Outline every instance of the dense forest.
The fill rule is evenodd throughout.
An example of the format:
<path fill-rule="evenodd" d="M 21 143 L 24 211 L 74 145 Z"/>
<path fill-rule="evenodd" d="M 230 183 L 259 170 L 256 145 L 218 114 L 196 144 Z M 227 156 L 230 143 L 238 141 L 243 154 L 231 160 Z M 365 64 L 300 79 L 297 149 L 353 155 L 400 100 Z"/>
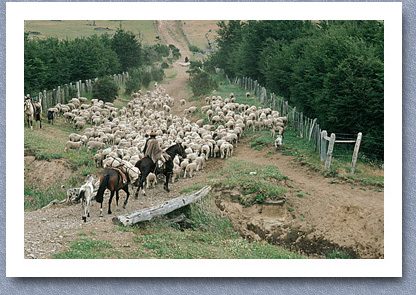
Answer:
<path fill-rule="evenodd" d="M 24 55 L 24 74 L 25 78 L 24 87 L 25 93 L 37 93 L 45 89 L 48 90 L 64 84 L 80 80 L 91 79 L 128 71 L 135 72 L 136 85 L 130 85 L 131 91 L 140 86 L 144 79 L 145 85 L 151 74 L 160 76 L 160 69 L 152 68 L 156 62 L 160 62 L 162 58 L 168 56 L 171 49 L 167 46 L 159 44 L 148 46 L 143 46 L 132 32 L 118 29 L 113 36 L 103 35 L 99 36 L 95 35 L 89 37 L 77 38 L 73 40 L 60 40 L 56 38 L 36 39 L 30 39 L 27 33 L 25 34 Z M 150 67 L 150 71 L 144 69 Z"/>
<path fill-rule="evenodd" d="M 258 81 L 270 91 L 288 100 L 290 105 L 301 111 L 310 118 L 317 118 L 321 127 L 331 133 L 352 134 L 363 133 L 363 147 L 366 152 L 382 160 L 383 154 L 384 110 L 384 25 L 382 21 L 321 21 L 317 22 L 307 21 L 222 21 L 218 23 L 219 28 L 217 41 L 218 49 L 205 64 L 207 68 L 220 67 L 231 77 L 249 77 Z"/>

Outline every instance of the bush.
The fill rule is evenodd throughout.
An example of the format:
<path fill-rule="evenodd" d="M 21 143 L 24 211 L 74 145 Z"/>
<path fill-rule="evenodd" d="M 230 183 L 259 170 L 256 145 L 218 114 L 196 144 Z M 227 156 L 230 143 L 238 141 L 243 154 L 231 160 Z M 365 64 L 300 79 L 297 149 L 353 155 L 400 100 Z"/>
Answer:
<path fill-rule="evenodd" d="M 204 51 L 200 49 L 195 45 L 190 45 L 188 46 L 190 51 L 194 53 L 204 53 Z"/>
<path fill-rule="evenodd" d="M 152 80 L 152 76 L 150 72 L 144 72 L 143 78 L 142 79 L 142 83 L 144 87 L 148 88 L 150 83 Z"/>
<path fill-rule="evenodd" d="M 131 95 L 131 93 L 136 92 L 140 90 L 142 85 L 142 81 L 144 74 L 143 72 L 138 69 L 130 69 L 129 71 L 130 75 L 129 80 L 128 78 L 125 84 L 125 92 L 127 95 Z"/>
<path fill-rule="evenodd" d="M 196 74 L 195 74 L 188 80 L 188 84 L 191 88 L 194 95 L 197 96 L 201 96 L 209 93 L 213 90 L 218 87 L 218 83 L 213 79 L 211 77 L 207 72 L 201 72 Z"/>
<path fill-rule="evenodd" d="M 152 80 L 158 82 L 162 81 L 164 77 L 164 73 L 163 69 L 159 69 L 153 68 L 151 72 Z"/>
<path fill-rule="evenodd" d="M 118 86 L 111 77 L 107 76 L 100 78 L 95 83 L 93 87 L 92 94 L 92 98 L 95 99 L 99 99 L 104 101 L 105 102 L 112 102 L 116 99 L 118 92 L 119 88 Z"/>
<path fill-rule="evenodd" d="M 163 69 L 165 69 L 169 68 L 169 64 L 165 62 L 164 61 L 161 65 L 162 70 Z"/>

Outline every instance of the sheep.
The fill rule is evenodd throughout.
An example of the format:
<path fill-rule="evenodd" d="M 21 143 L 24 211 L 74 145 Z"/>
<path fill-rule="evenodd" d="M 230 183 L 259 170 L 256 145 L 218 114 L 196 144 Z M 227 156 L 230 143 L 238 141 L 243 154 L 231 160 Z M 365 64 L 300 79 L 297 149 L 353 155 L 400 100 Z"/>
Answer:
<path fill-rule="evenodd" d="M 98 153 L 94 155 L 95 168 L 96 167 L 98 168 L 103 166 L 103 162 L 104 156 L 102 153 Z"/>
<path fill-rule="evenodd" d="M 150 172 L 147 177 L 146 180 L 146 188 L 149 189 L 151 187 L 155 187 L 157 183 L 157 178 L 155 174 L 151 172 Z"/>
<path fill-rule="evenodd" d="M 105 144 L 101 142 L 97 141 L 90 141 L 87 143 L 88 151 L 90 151 L 92 149 L 97 149 L 104 148 L 105 146 Z"/>
<path fill-rule="evenodd" d="M 183 106 L 186 104 L 186 100 L 185 99 L 181 99 L 180 101 L 180 105 Z"/>
<path fill-rule="evenodd" d="M 176 165 L 174 165 L 172 177 L 171 180 L 172 178 L 172 183 L 174 183 L 174 181 L 180 177 L 180 174 L 182 170 L 180 166 Z"/>
<path fill-rule="evenodd" d="M 192 173 L 196 170 L 197 166 L 197 163 L 193 162 L 194 163 L 189 163 L 186 167 L 184 175 L 184 178 L 186 178 L 186 174 L 187 172 L 190 178 L 194 177 L 193 176 Z"/>
<path fill-rule="evenodd" d="M 277 150 L 282 144 L 283 136 L 284 135 L 278 134 L 275 141 L 275 146 Z"/>
<path fill-rule="evenodd" d="M 181 162 L 180 166 L 181 170 L 185 172 L 186 170 L 186 168 L 189 163 L 189 159 L 187 158 Z"/>
<path fill-rule="evenodd" d="M 249 98 L 250 96 L 250 92 L 246 92 L 245 96 L 247 97 L 245 98 Z"/>
<path fill-rule="evenodd" d="M 81 147 L 83 143 L 79 141 L 80 142 L 67 141 L 66 144 L 66 148 L 65 146 L 64 152 L 67 152 L 68 149 L 77 149 L 79 152 L 79 150 Z"/>
<path fill-rule="evenodd" d="M 79 121 L 74 121 L 74 127 L 76 130 L 84 128 L 84 127 L 86 123 L 84 120 L 77 120 Z"/>
<path fill-rule="evenodd" d="M 71 133 L 69 136 L 70 141 L 75 142 L 77 142 L 81 140 L 81 135 L 75 133 Z"/>
<path fill-rule="evenodd" d="M 197 164 L 196 171 L 198 171 L 203 170 L 203 169 L 205 162 L 205 154 L 203 153 L 198 157 L 196 158 L 195 163 Z"/>

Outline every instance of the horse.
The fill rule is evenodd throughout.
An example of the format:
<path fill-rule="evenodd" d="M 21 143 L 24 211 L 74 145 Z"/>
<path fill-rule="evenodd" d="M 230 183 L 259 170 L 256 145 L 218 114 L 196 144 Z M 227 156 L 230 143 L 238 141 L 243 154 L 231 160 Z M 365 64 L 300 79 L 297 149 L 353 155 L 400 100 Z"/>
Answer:
<path fill-rule="evenodd" d="M 119 195 L 119 190 L 123 190 L 126 192 L 127 196 L 123 206 L 124 210 L 128 201 L 129 196 L 128 185 L 130 182 L 128 175 L 124 175 L 128 181 L 124 182 L 122 173 L 118 168 L 110 168 L 112 167 L 104 169 L 100 176 L 100 184 L 95 198 L 98 203 L 101 203 L 100 212 L 100 217 L 102 217 L 102 213 L 104 190 L 109 189 L 111 193 L 109 201 L 108 210 L 108 214 L 112 214 L 111 207 L 111 203 L 115 192 L 116 194 L 116 204 L 118 207 Z"/>
<path fill-rule="evenodd" d="M 166 177 L 166 181 L 164 184 L 164 189 L 168 192 L 170 191 L 168 187 L 169 180 L 173 172 L 173 166 L 174 168 L 173 160 L 177 154 L 178 155 L 183 158 L 186 158 L 186 154 L 184 148 L 180 143 L 176 143 L 167 149 L 166 152 L 170 158 L 165 162 L 164 169 L 158 169 L 157 168 L 155 172 L 156 163 L 154 163 L 150 157 L 146 157 L 138 161 L 134 166 L 140 169 L 141 175 L 139 183 L 138 188 L 135 194 L 135 198 L 137 198 L 141 188 L 143 191 L 143 195 L 146 195 L 143 185 L 147 177 L 150 172 L 154 172 L 156 174 L 164 174 Z"/>
<path fill-rule="evenodd" d="M 88 215 L 89 218 L 90 216 L 90 203 L 93 197 L 94 185 L 93 183 L 95 179 L 95 175 L 89 175 L 87 178 L 86 183 L 81 186 L 79 190 L 79 194 L 77 198 L 77 200 L 81 199 L 82 213 L 82 219 L 85 223 Z"/>
<path fill-rule="evenodd" d="M 30 126 L 31 130 L 33 130 L 33 122 L 35 119 L 35 124 L 38 120 L 40 123 L 40 128 L 42 127 L 41 123 L 42 115 L 41 117 L 42 110 L 41 101 L 37 102 L 32 102 L 31 98 L 26 98 L 24 104 L 24 112 L 25 114 L 28 127 Z"/>

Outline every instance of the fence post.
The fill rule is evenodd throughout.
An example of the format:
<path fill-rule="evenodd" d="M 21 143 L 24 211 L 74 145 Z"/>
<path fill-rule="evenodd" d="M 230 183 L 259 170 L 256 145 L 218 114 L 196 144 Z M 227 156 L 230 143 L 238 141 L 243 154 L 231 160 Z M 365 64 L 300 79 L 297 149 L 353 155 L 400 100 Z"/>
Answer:
<path fill-rule="evenodd" d="M 333 149 L 334 149 L 335 137 L 336 137 L 334 133 L 331 133 L 331 137 L 330 138 L 328 150 L 325 163 L 325 169 L 329 169 L 330 167 L 332 157 Z"/>
<path fill-rule="evenodd" d="M 327 142 L 325 138 L 327 136 L 327 132 L 328 131 L 325 130 L 321 131 L 321 139 L 320 137 L 321 143 L 321 162 L 325 161 L 326 157 L 326 152 Z"/>
<path fill-rule="evenodd" d="M 300 134 L 300 138 L 303 138 L 303 131 L 304 127 L 303 120 L 303 112 L 301 112 L 300 115 L 300 124 L 299 128 Z"/>
<path fill-rule="evenodd" d="M 354 174 L 357 158 L 361 140 L 362 138 L 362 132 L 358 133 L 357 138 L 354 149 L 352 160 L 351 174 Z"/>
<path fill-rule="evenodd" d="M 77 94 L 77 98 L 80 98 L 81 93 L 80 92 L 80 84 L 78 80 L 76 83 Z"/>
<path fill-rule="evenodd" d="M 312 133 L 317 120 L 317 118 L 315 118 L 312 123 L 312 124 L 309 134 L 309 142 L 311 139 Z"/>

